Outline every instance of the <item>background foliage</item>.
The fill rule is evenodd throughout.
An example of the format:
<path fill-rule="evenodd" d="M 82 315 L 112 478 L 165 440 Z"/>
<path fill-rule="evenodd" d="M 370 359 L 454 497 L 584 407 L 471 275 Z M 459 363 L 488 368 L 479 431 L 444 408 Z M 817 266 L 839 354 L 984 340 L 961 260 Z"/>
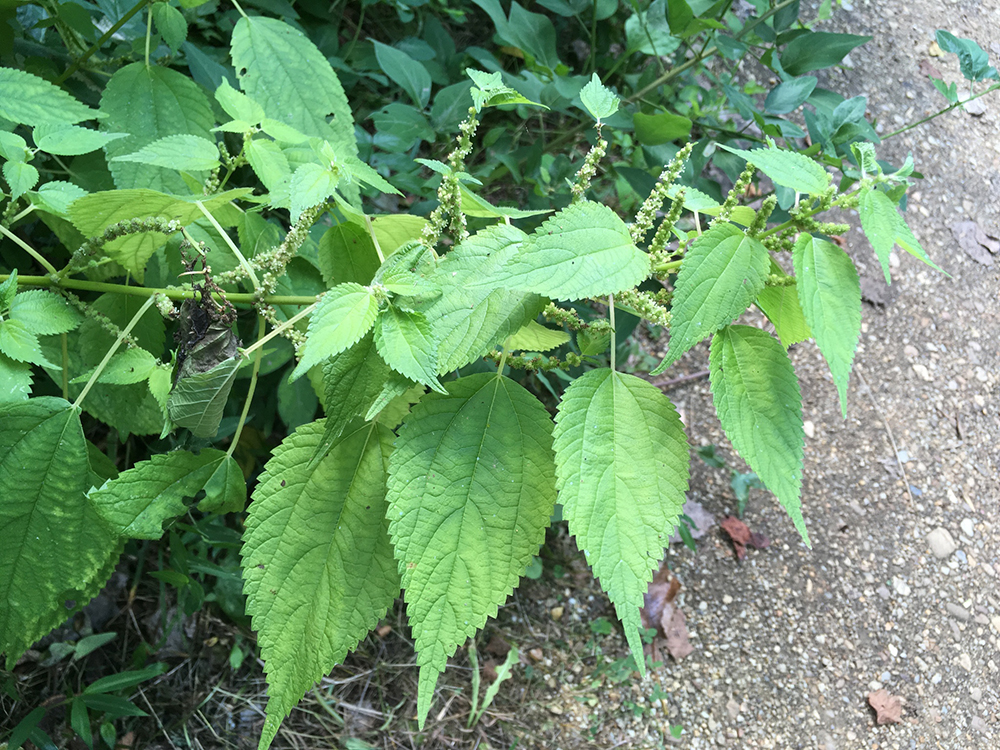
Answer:
<path fill-rule="evenodd" d="M 262 748 L 308 688 L 359 643 L 392 605 L 402 585 L 421 672 L 417 712 L 421 726 L 447 658 L 495 612 L 532 562 L 555 510 L 564 519 L 614 604 L 641 672 L 638 607 L 687 490 L 688 449 L 680 419 L 661 391 L 631 371 L 660 372 L 713 332 L 709 361 L 717 413 L 734 446 L 808 539 L 800 506 L 803 436 L 798 387 L 786 347 L 813 338 L 827 360 L 843 407 L 860 325 L 860 294 L 852 260 L 829 238 L 840 229 L 812 218 L 820 210 L 855 207 L 890 282 L 888 254 L 897 245 L 933 266 L 898 211 L 914 167 L 877 162 L 863 96 L 846 100 L 821 85 L 822 72 L 869 38 L 814 30 L 830 9 L 803 23 L 798 2 L 542 0 L 527 7 L 495 0 L 335 3 L 256 0 L 246 3 L 55 1 L 0 5 L 0 156 L 6 189 L 0 223 L 0 519 L 22 541 L 0 552 L 0 645 L 16 675 L 23 652 L 97 593 L 124 555 L 136 583 L 189 614 L 210 607 L 249 633 L 249 612 L 271 686 Z M 131 654 L 131 670 L 63 689 L 69 732 L 113 747 L 117 732 L 142 713 L 120 693 L 162 673 L 152 642 Z M 938 31 L 941 48 L 956 54 L 969 85 L 998 78 L 976 43 Z M 18 723 L 8 742 L 52 746 L 37 709 L 8 681 Z M 86 659 L 99 642 L 48 643 L 49 659 Z M 751 304 L 762 310 L 775 334 L 734 322 Z M 660 365 L 642 347 L 667 330 L 670 348 Z M 966 100 L 940 82 L 949 109 Z M 238 669 L 245 651 L 235 641 L 228 658 Z"/>

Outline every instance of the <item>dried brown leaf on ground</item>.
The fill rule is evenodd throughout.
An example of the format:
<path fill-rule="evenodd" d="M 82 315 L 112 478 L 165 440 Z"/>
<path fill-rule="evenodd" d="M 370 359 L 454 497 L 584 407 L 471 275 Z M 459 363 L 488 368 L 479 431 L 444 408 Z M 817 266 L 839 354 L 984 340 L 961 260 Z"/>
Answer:
<path fill-rule="evenodd" d="M 701 539 L 715 523 L 714 516 L 709 512 L 697 501 L 689 500 L 683 504 L 682 513 L 692 521 L 693 525 L 688 527 L 692 539 Z M 683 540 L 677 527 L 669 540 L 672 543 L 681 543 Z"/>
<path fill-rule="evenodd" d="M 1000 252 L 1000 241 L 987 235 L 977 223 L 973 221 L 954 222 L 950 228 L 956 240 L 966 253 L 976 261 L 986 266 L 992 266 L 994 261 L 991 255 Z"/>
<path fill-rule="evenodd" d="M 738 560 L 742 560 L 746 555 L 746 547 L 752 547 L 756 549 L 765 549 L 771 544 L 768 537 L 761 533 L 751 532 L 745 523 L 736 517 L 726 516 L 720 524 L 721 528 L 729 537 L 732 542 Z"/>
<path fill-rule="evenodd" d="M 892 695 L 885 689 L 880 689 L 873 692 L 869 692 L 867 697 L 869 704 L 876 712 L 876 723 L 880 725 L 888 723 L 899 723 L 902 717 L 903 701 L 901 697 Z"/>
<path fill-rule="evenodd" d="M 686 618 L 683 612 L 678 608 L 668 605 L 672 611 L 669 620 L 661 623 L 666 635 L 666 649 L 675 660 L 679 661 L 691 653 L 694 649 L 689 640 L 689 635 L 686 625 Z"/>
<path fill-rule="evenodd" d="M 644 628 L 658 628 L 664 608 L 671 603 L 681 588 L 680 580 L 673 575 L 664 562 L 647 589 L 644 599 L 644 605 L 640 611 L 642 622 Z"/>
<path fill-rule="evenodd" d="M 925 76 L 939 79 L 943 79 L 943 74 L 933 65 L 929 59 L 922 59 L 919 63 L 919 72 Z"/>

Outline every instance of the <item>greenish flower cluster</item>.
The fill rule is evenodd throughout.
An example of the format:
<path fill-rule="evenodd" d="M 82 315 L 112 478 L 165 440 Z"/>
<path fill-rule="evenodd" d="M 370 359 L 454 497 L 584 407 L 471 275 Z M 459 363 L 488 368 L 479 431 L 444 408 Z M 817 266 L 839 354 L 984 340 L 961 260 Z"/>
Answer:
<path fill-rule="evenodd" d="M 434 248 L 442 235 L 446 230 L 456 244 L 468 237 L 466 218 L 461 209 L 461 194 L 459 173 L 464 170 L 465 162 L 473 147 L 472 139 L 479 125 L 475 108 L 470 108 L 468 117 L 461 124 L 456 148 L 447 156 L 447 162 L 451 172 L 443 176 L 438 192 L 439 204 L 430 215 L 428 224 L 423 231 L 421 240 L 427 247 Z"/>
<path fill-rule="evenodd" d="M 508 355 L 504 361 L 502 353 L 495 349 L 486 354 L 484 358 L 498 365 L 502 361 L 513 369 L 517 369 L 529 371 L 550 371 L 558 369 L 565 371 L 578 366 L 582 363 L 582 358 L 574 352 L 567 352 L 564 358 L 539 354 L 517 355 Z"/>
<path fill-rule="evenodd" d="M 711 221 L 709 226 L 728 221 L 732 214 L 734 208 L 738 205 L 741 198 L 745 195 L 748 188 L 756 171 L 756 167 L 748 161 L 744 170 L 729 192 L 716 217 Z"/>
<path fill-rule="evenodd" d="M 748 236 L 755 237 L 761 233 L 766 229 L 768 219 L 777 205 L 777 199 L 775 195 L 766 197 L 747 231 Z"/>
<path fill-rule="evenodd" d="M 669 296 L 669 292 L 665 289 L 655 293 L 633 289 L 620 292 L 615 295 L 616 304 L 629 308 L 634 311 L 641 317 L 654 324 L 666 327 L 670 323 L 671 315 L 664 305 Z"/>
<path fill-rule="evenodd" d="M 123 236 L 153 232 L 157 232 L 168 236 L 182 230 L 182 226 L 177 220 L 165 220 L 161 218 L 144 218 L 127 220 L 115 223 L 105 229 L 101 235 L 87 239 L 73 254 L 68 264 L 58 273 L 56 281 L 77 272 L 84 267 L 84 260 L 96 254 L 108 243 Z"/>
<path fill-rule="evenodd" d="M 795 277 L 781 274 L 769 274 L 766 281 L 766 286 L 791 286 L 795 285 L 796 281 Z"/>
<path fill-rule="evenodd" d="M 669 260 L 674 253 L 667 250 L 667 245 L 670 240 L 673 229 L 683 210 L 685 195 L 685 191 L 681 188 L 674 198 L 670 209 L 660 224 L 649 247 L 651 262 L 654 267 Z"/>
<path fill-rule="evenodd" d="M 597 335 L 611 331 L 610 322 L 605 319 L 600 319 L 589 322 L 583 320 L 575 310 L 561 308 L 550 302 L 541 313 L 547 321 L 564 326 L 573 331 L 586 330 Z"/>
<path fill-rule="evenodd" d="M 657 213 L 662 206 L 673 183 L 683 170 L 685 164 L 693 148 L 693 142 L 688 142 L 675 156 L 661 173 L 655 186 L 638 211 L 635 220 L 630 226 L 630 232 L 634 243 L 639 244 L 652 227 Z"/>
<path fill-rule="evenodd" d="M 595 126 L 597 137 L 596 144 L 592 146 L 584 160 L 583 164 L 576 174 L 574 182 L 571 186 L 572 202 L 576 203 L 582 201 L 596 174 L 598 165 L 607 153 L 608 142 L 601 136 L 602 124 L 598 121 Z"/>

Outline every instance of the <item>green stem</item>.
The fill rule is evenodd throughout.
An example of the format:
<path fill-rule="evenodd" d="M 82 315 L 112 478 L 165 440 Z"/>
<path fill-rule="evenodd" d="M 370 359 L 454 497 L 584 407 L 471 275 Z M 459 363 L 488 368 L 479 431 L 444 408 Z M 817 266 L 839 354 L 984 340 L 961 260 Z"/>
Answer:
<path fill-rule="evenodd" d="M 609 321 L 611 329 L 610 352 L 610 368 L 613 372 L 616 368 L 616 337 L 615 306 L 614 297 L 612 293 L 608 298 L 609 312 Z"/>
<path fill-rule="evenodd" d="M 500 361 L 498 365 L 497 376 L 500 377 L 502 376 L 503 372 L 509 353 L 508 349 L 504 346 L 505 347 L 501 347 L 502 351 Z"/>
<path fill-rule="evenodd" d="M 46 259 L 29 245 L 11 232 L 4 226 L 0 224 L 0 233 L 8 238 L 31 255 L 36 260 L 50 273 L 57 274 L 57 269 Z"/>
<path fill-rule="evenodd" d="M 149 60 L 151 38 L 152 16 L 151 8 L 151 3 L 147 11 L 147 27 L 145 41 L 145 65 L 147 69 L 150 67 Z"/>
<path fill-rule="evenodd" d="M 201 201 L 194 202 L 200 210 L 216 230 L 237 258 L 241 267 L 250 279 L 253 284 L 255 290 L 259 288 L 259 282 L 254 271 L 232 239 L 215 218 L 204 206 Z M 184 236 L 188 236 L 186 230 Z"/>
<path fill-rule="evenodd" d="M 232 456 L 239 442 L 249 411 L 256 386 L 263 353 L 263 348 L 258 348 L 255 357 L 252 370 L 251 377 L 243 407 L 233 438 L 227 453 L 228 456 Z M 265 322 L 263 315 L 258 314 L 258 342 L 253 346 L 257 346 L 264 338 Z"/>
<path fill-rule="evenodd" d="M 63 399 L 68 401 L 69 397 L 68 380 L 68 337 L 66 333 L 60 334 L 61 342 L 61 363 L 62 369 L 61 376 L 61 380 Z"/>
<path fill-rule="evenodd" d="M 146 6 L 148 0 L 141 0 L 128 11 L 113 25 L 79 58 L 55 81 L 56 86 L 60 84 L 70 77 L 85 62 L 96 52 L 123 26 L 134 16 Z"/>
<path fill-rule="evenodd" d="M 319 303 L 315 302 L 270 331 L 267 335 L 259 339 L 252 345 L 243 351 L 243 355 L 248 355 L 252 352 L 262 347 L 271 340 L 312 312 Z"/>
<path fill-rule="evenodd" d="M 105 368 L 112 357 L 129 334 L 145 313 L 154 303 L 154 299 L 151 295 L 140 308 L 127 325 L 119 334 L 115 342 L 110 348 L 94 371 L 81 392 L 72 405 L 78 407 Z"/>
<path fill-rule="evenodd" d="M 884 141 L 918 126 L 969 102 L 979 98 L 999 88 L 1000 84 L 996 84 L 979 93 L 964 100 L 958 101 L 943 109 L 935 113 L 903 127 L 884 136 L 881 136 L 881 140 Z"/>
<path fill-rule="evenodd" d="M 173 301 L 182 301 L 186 299 L 200 299 L 200 294 L 192 290 L 136 287 L 110 283 L 73 279 L 61 279 L 57 282 L 46 276 L 38 276 L 18 275 L 18 285 L 50 288 L 55 287 L 88 291 L 118 293 L 132 296 L 151 297 L 157 294 L 162 294 Z M 230 293 L 223 296 L 216 293 L 212 296 L 220 302 L 225 299 L 235 304 L 253 304 L 259 302 L 274 305 L 310 305 L 316 302 L 317 296 L 268 295 L 258 299 L 257 295 L 250 293 Z M 5 281 L 10 275 L 0 274 L 0 282 Z"/>

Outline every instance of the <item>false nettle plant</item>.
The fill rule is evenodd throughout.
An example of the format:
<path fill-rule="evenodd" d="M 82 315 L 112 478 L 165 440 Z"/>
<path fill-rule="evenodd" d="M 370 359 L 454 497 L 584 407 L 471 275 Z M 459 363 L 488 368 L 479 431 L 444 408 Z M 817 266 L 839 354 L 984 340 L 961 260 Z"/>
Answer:
<path fill-rule="evenodd" d="M 10 193 L 0 232 L 48 273 L 0 275 L 0 524 L 8 534 L 0 553 L 0 646 L 10 668 L 33 643 L 101 590 L 129 539 L 159 539 L 166 524 L 190 511 L 243 512 L 248 488 L 235 454 L 260 374 L 290 363 L 282 388 L 305 387 L 319 395 L 326 417 L 302 425 L 273 450 L 247 511 L 242 551 L 244 591 L 267 671 L 269 702 L 260 746 L 265 749 L 296 702 L 380 621 L 402 590 L 420 668 L 417 716 L 422 727 L 447 659 L 503 605 L 541 545 L 556 504 L 618 614 L 639 672 L 645 671 L 638 608 L 679 516 L 690 476 L 688 439 L 670 398 L 646 379 L 616 369 L 616 313 L 628 313 L 669 330 L 669 350 L 654 375 L 709 337 L 710 382 L 718 417 L 733 446 L 782 505 L 808 545 L 801 504 L 804 435 L 799 388 L 787 347 L 812 338 L 826 359 L 843 408 L 862 321 L 859 279 L 850 257 L 828 238 L 847 228 L 815 218 L 829 209 L 855 209 L 890 282 L 889 252 L 897 246 L 934 266 L 898 212 L 913 164 L 886 174 L 869 142 L 851 144 L 857 168 L 846 168 L 838 187 L 821 162 L 773 144 L 749 151 L 723 146 L 747 165 L 723 203 L 679 181 L 691 144 L 667 164 L 631 222 L 587 197 L 608 148 L 604 132 L 620 101 L 595 75 L 579 96 L 595 122 L 595 141 L 576 176 L 569 205 L 537 223 L 542 212 L 494 206 L 473 192 L 476 180 L 465 171 L 481 119 L 491 106 L 532 104 L 495 74 L 470 71 L 473 104 L 447 161 L 420 160 L 442 178 L 431 216 L 367 214 L 358 187 L 395 194 L 393 185 L 359 158 L 351 109 L 332 66 L 302 33 L 276 19 L 242 16 L 232 32 L 231 51 L 240 90 L 222 80 L 212 104 L 190 79 L 169 68 L 135 62 L 109 79 L 97 111 L 31 72 L 0 68 L 0 153 Z M 83 412 L 125 434 L 159 435 L 173 446 L 120 472 L 84 433 Z M 89 193 L 69 181 L 40 181 L 33 157 L 88 154 L 103 149 L 117 189 Z M 506 374 L 512 370 L 573 370 L 554 415 L 524 385 Z M 49 259 L 9 228 L 34 211 L 73 253 Z M 769 195 L 756 209 L 739 204 L 758 169 L 793 200 L 787 221 L 768 225 L 778 197 Z M 256 340 L 243 348 L 232 328 L 240 310 L 256 316 Z M 266 192 L 225 187 L 236 170 L 250 168 Z M 225 415 L 233 383 L 250 380 L 239 416 Z M 737 322 L 754 305 L 766 316 L 774 332 Z M 569 302 L 602 306 L 607 320 L 584 320 Z M 39 369 L 63 395 L 31 395 Z M 167 320 L 177 323 L 172 361 L 165 361 Z M 309 229 L 335 216 L 316 250 Z M 579 346 L 559 358 L 540 355 L 573 339 Z M 217 133 L 234 134 L 241 148 L 232 154 Z M 288 211 L 288 232 L 265 216 Z M 685 209 L 710 222 L 681 225 Z M 487 225 L 470 234 L 467 216 Z M 211 446 L 228 434 L 228 451 Z M 108 282 L 124 275 L 139 285 Z"/>

